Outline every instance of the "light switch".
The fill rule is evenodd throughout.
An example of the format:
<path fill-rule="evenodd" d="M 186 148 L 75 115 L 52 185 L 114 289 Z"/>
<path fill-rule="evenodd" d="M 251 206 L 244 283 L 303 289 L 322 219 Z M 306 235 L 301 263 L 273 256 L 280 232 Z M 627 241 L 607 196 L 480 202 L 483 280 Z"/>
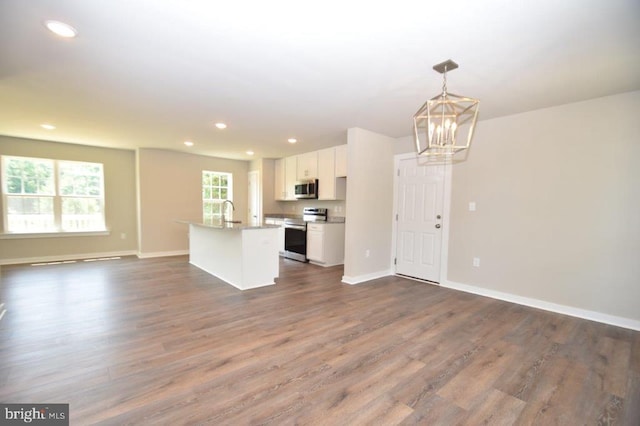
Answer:
<path fill-rule="evenodd" d="M 469 202 L 469 208 L 468 206 L 469 211 L 476 211 L 476 203 L 472 201 L 473 202 Z"/>

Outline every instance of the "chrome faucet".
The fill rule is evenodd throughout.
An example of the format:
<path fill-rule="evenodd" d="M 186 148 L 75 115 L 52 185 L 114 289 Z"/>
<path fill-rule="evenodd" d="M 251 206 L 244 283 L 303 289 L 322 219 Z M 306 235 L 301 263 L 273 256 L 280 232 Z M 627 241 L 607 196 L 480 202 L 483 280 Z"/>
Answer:
<path fill-rule="evenodd" d="M 227 199 L 223 201 L 221 209 L 222 211 L 222 222 L 223 224 L 227 222 L 225 215 L 226 207 L 226 203 L 227 203 L 231 204 L 232 210 L 233 211 L 235 211 L 235 207 L 232 201 L 231 201 Z"/>

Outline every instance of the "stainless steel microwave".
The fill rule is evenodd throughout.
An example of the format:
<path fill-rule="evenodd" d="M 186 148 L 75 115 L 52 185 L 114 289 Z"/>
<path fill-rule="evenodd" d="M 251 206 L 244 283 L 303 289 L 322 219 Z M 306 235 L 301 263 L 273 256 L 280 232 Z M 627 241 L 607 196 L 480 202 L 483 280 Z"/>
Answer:
<path fill-rule="evenodd" d="M 300 199 L 318 199 L 318 180 L 316 179 L 314 180 L 300 181 L 295 184 L 295 198 Z"/>

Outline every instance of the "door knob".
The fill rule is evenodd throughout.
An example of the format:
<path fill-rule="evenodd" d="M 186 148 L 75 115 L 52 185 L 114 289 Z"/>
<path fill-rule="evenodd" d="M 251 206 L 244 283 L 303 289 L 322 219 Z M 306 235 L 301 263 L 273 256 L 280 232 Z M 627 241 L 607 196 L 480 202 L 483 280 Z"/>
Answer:
<path fill-rule="evenodd" d="M 437 219 L 441 219 L 441 215 L 437 215 L 436 219 L 437 217 Z"/>
<path fill-rule="evenodd" d="M 440 224 L 436 224 L 435 227 L 436 228 L 438 229 L 442 227 L 441 226 Z"/>

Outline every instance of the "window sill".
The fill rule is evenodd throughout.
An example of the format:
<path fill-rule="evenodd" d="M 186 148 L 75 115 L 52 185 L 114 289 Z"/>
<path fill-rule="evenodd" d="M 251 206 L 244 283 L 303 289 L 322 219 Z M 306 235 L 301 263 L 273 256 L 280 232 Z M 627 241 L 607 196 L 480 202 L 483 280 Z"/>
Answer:
<path fill-rule="evenodd" d="M 71 232 L 52 232 L 30 233 L 0 233 L 0 239 L 21 239 L 44 238 L 76 237 L 85 237 L 102 236 L 106 236 L 110 235 L 110 230 L 105 230 L 103 231 L 93 231 Z"/>

